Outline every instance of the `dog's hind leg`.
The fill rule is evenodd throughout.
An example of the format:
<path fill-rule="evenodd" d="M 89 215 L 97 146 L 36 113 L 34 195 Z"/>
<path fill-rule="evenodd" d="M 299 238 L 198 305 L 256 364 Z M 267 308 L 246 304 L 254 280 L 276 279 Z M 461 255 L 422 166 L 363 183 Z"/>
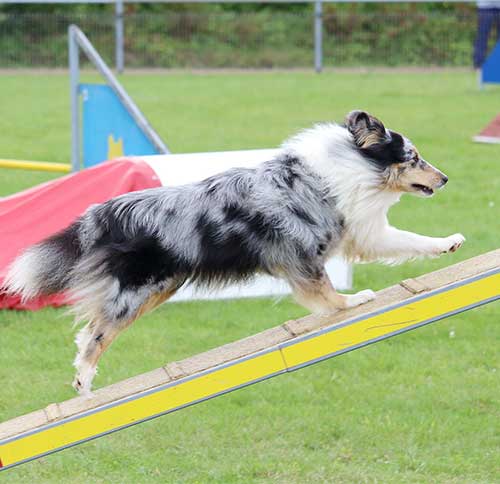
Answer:
<path fill-rule="evenodd" d="M 75 341 L 78 349 L 74 364 L 77 371 L 73 383 L 73 387 L 81 394 L 90 394 L 91 390 L 92 381 L 96 373 L 98 361 L 104 352 L 121 332 L 129 326 L 142 315 L 158 306 L 172 296 L 180 286 L 179 284 L 172 284 L 168 288 L 161 291 L 155 292 L 147 297 L 134 314 L 123 318 L 108 318 L 103 315 L 106 311 L 102 311 L 78 333 Z"/>
<path fill-rule="evenodd" d="M 323 273 L 320 278 L 313 279 L 297 283 L 292 281 L 293 294 L 296 301 L 314 313 L 330 313 L 335 311 L 354 307 L 375 299 L 375 293 L 370 290 L 364 290 L 352 295 L 341 294 L 336 291 L 327 275 Z"/>

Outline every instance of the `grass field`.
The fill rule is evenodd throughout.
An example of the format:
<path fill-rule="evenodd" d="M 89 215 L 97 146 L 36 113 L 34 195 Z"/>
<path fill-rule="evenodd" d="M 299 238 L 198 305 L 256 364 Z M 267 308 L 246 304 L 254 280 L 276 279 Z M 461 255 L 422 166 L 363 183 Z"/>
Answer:
<path fill-rule="evenodd" d="M 151 482 L 228 483 L 359 483 L 500 483 L 500 449 L 498 352 L 500 308 L 498 302 L 314 366 L 94 441 L 2 473 L 1 480 L 10 483 L 147 483 Z M 392 210 L 390 219 L 396 226 L 435 236 L 463 232 L 468 241 L 458 253 L 437 260 L 413 262 L 392 268 L 374 264 L 355 267 L 355 289 L 377 289 L 499 247 L 500 147 L 474 144 L 469 140 L 498 112 L 499 88 L 478 92 L 473 74 L 452 72 L 418 73 L 370 73 L 365 74 L 329 73 L 319 76 L 307 73 L 130 75 L 123 78 L 124 85 L 174 152 L 273 147 L 295 130 L 321 120 L 340 120 L 348 110 L 361 107 L 375 113 L 391 127 L 410 135 L 424 157 L 450 175 L 447 188 L 428 201 L 407 196 Z M 256 332 L 306 313 L 287 299 L 278 302 L 262 299 L 169 304 L 144 318 L 119 338 L 103 359 L 95 384 L 99 387 Z M 72 397 L 73 328 L 62 310 L 47 309 L 36 313 L 0 312 L 0 421 Z M 2 115 L 0 121 L 0 157 L 67 162 L 69 150 L 68 82 L 65 75 L 1 75 Z M 0 197 L 49 179 L 52 175 L 29 172 L 0 170 Z"/>

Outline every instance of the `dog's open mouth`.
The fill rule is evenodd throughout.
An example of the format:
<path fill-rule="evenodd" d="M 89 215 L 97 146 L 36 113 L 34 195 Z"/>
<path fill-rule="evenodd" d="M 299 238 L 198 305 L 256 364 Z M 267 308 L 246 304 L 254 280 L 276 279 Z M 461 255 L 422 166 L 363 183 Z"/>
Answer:
<path fill-rule="evenodd" d="M 419 184 L 412 184 L 412 187 L 416 190 L 422 192 L 424 195 L 429 196 L 433 195 L 434 191 L 433 189 L 427 186 Z"/>

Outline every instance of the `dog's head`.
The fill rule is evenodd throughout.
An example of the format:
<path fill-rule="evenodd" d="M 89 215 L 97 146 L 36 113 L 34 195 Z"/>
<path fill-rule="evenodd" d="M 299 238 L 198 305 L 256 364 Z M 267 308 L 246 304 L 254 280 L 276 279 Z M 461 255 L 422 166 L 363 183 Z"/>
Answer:
<path fill-rule="evenodd" d="M 384 188 L 401 192 L 406 192 L 422 196 L 432 196 L 434 191 L 444 186 L 448 180 L 446 175 L 424 160 L 410 141 L 401 134 L 386 129 L 380 120 L 363 111 L 353 111 L 347 115 L 345 123 L 348 130 L 352 135 L 358 151 L 373 165 L 381 172 L 381 178 Z"/>

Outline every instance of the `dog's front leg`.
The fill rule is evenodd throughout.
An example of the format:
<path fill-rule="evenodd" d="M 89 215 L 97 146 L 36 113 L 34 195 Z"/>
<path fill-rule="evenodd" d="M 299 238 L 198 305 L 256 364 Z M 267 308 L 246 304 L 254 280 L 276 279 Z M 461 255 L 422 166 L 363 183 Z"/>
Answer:
<path fill-rule="evenodd" d="M 377 238 L 373 242 L 371 249 L 374 252 L 375 258 L 400 260 L 423 256 L 437 257 L 442 254 L 458 250 L 465 240 L 464 236 L 458 233 L 445 238 L 424 236 L 414 233 L 397 229 L 390 226 L 383 230 Z"/>
<path fill-rule="evenodd" d="M 327 274 L 324 271 L 319 278 L 297 282 L 292 282 L 293 294 L 297 302 L 314 313 L 325 314 L 357 306 L 365 303 L 375 298 L 375 293 L 370 290 L 364 290 L 352 295 L 340 294 L 335 290 Z"/>

